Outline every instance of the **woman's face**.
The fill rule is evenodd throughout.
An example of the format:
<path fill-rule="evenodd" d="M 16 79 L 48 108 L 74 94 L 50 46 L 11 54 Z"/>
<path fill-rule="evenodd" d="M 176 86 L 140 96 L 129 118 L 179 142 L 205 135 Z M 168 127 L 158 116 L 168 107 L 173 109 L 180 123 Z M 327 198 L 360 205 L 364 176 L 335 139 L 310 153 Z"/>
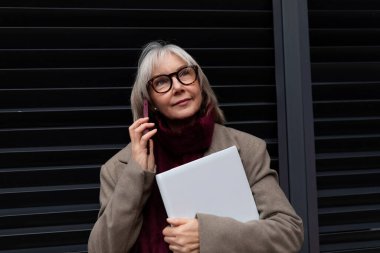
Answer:
<path fill-rule="evenodd" d="M 150 87 L 149 89 L 150 97 L 155 107 L 168 119 L 168 123 L 173 125 L 191 121 L 199 110 L 202 102 L 202 93 L 198 79 L 190 85 L 184 85 L 179 82 L 175 76 L 172 76 L 172 87 L 167 93 L 157 93 Z M 176 55 L 171 53 L 169 53 L 161 58 L 153 69 L 152 73 L 152 77 L 160 75 L 173 73 L 186 66 L 187 66 L 186 62 Z"/>

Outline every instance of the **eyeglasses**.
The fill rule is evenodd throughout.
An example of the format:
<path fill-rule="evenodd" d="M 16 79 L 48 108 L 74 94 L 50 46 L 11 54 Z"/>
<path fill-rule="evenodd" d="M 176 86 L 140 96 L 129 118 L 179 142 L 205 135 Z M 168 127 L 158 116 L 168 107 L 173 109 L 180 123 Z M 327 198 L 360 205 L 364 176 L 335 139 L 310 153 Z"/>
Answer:
<path fill-rule="evenodd" d="M 162 75 L 156 76 L 149 80 L 147 85 L 151 86 L 155 92 L 160 93 L 165 93 L 169 91 L 172 87 L 173 82 L 172 81 L 172 77 L 175 76 L 178 81 L 182 84 L 185 85 L 189 85 L 193 83 L 197 80 L 198 76 L 198 67 L 196 66 L 187 66 L 180 69 L 176 72 L 171 73 L 167 75 Z"/>

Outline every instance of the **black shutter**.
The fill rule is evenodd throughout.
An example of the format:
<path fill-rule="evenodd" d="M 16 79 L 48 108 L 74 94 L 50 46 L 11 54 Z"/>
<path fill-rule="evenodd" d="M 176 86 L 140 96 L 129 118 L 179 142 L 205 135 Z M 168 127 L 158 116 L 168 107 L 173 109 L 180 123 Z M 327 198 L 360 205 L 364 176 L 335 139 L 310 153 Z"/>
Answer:
<path fill-rule="evenodd" d="M 153 39 L 167 40 L 186 48 L 199 61 L 212 84 L 229 121 L 228 125 L 254 134 L 267 140 L 269 149 L 274 162 L 272 167 L 277 168 L 277 134 L 272 17 L 271 1 L 235 1 L 229 4 L 194 1 L 190 3 L 178 1 L 151 1 L 142 3 L 127 1 L 13 1 L 0 2 L 0 194 L 0 252 L 85 252 L 88 236 L 98 212 L 99 176 L 100 165 L 128 143 L 128 125 L 132 121 L 129 103 L 130 92 L 136 70 L 137 58 L 142 45 Z"/>
<path fill-rule="evenodd" d="M 309 0 L 309 17 L 315 126 L 315 135 L 319 213 L 320 245 L 321 252 L 380 252 L 380 148 L 380 2 L 367 0 L 333 1 Z"/>

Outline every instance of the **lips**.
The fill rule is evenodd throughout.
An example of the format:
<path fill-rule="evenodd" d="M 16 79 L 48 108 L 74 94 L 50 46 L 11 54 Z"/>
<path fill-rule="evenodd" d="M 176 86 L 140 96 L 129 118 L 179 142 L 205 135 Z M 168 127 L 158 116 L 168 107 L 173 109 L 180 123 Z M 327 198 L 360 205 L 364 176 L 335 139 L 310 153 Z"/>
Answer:
<path fill-rule="evenodd" d="M 173 104 L 173 106 L 179 105 L 183 103 L 187 103 L 185 102 L 192 100 L 189 98 L 184 99 L 180 100 Z"/>

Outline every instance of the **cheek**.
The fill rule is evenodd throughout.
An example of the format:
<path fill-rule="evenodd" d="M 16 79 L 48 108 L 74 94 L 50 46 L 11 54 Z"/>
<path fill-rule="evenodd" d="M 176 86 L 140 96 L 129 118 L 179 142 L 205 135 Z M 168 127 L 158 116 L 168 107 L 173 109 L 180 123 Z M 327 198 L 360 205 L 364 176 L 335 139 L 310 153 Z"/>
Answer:
<path fill-rule="evenodd" d="M 170 97 L 164 96 L 160 96 L 162 97 L 155 98 L 157 99 L 152 100 L 154 103 L 154 105 L 158 110 L 159 111 L 163 113 L 170 111 L 172 108 L 168 105 L 170 105 Z"/>
<path fill-rule="evenodd" d="M 204 95 L 202 91 L 200 86 L 197 87 L 199 87 L 197 91 L 197 98 L 200 105 L 201 105 L 203 101 Z"/>

